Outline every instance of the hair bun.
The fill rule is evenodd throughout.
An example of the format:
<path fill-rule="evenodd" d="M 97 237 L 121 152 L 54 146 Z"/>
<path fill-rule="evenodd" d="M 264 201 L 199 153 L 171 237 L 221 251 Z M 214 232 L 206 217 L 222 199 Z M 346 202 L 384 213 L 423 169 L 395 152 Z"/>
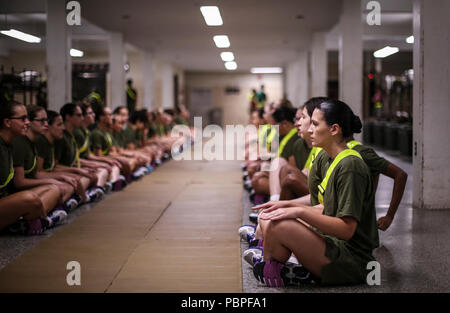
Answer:
<path fill-rule="evenodd" d="M 353 115 L 352 122 L 352 132 L 355 133 L 361 133 L 362 127 L 362 123 L 360 119 L 357 115 Z"/>

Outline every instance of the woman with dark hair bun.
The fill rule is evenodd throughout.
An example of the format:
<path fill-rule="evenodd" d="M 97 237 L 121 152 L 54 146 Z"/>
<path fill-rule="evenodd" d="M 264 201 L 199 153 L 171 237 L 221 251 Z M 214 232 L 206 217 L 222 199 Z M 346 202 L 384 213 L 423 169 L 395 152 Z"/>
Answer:
<path fill-rule="evenodd" d="M 255 264 L 254 273 L 256 278 L 270 286 L 299 285 L 313 281 L 324 284 L 352 284 L 365 282 L 367 274 L 366 267 L 369 262 L 374 260 L 372 252 L 379 244 L 372 180 L 369 169 L 357 151 L 347 148 L 346 138 L 361 128 L 349 106 L 342 102 L 329 100 L 322 103 L 314 110 L 309 130 L 314 147 L 321 147 L 332 161 L 324 178 L 319 187 L 322 205 L 314 207 L 300 206 L 262 210 L 259 218 L 264 237 L 264 261 Z M 286 263 L 292 252 L 301 264 Z"/>

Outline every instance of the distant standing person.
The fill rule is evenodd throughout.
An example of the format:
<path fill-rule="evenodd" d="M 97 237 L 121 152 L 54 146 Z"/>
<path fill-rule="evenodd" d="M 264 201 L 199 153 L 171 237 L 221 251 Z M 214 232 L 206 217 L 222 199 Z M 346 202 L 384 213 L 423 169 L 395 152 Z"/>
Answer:
<path fill-rule="evenodd" d="M 133 81 L 130 79 L 128 79 L 127 82 L 126 92 L 127 106 L 130 115 L 131 115 L 135 112 L 137 96 L 137 92 L 136 91 L 132 86 Z"/>
<path fill-rule="evenodd" d="M 264 90 L 264 85 L 261 85 L 260 87 L 260 91 L 257 92 L 258 109 L 259 108 L 264 108 L 265 104 L 267 98 L 265 93 Z"/>

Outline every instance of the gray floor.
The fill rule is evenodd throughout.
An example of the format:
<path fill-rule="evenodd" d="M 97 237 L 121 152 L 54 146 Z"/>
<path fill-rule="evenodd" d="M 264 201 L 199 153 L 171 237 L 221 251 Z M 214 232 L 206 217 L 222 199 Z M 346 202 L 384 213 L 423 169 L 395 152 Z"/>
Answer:
<path fill-rule="evenodd" d="M 242 262 L 243 292 L 264 293 L 331 292 L 363 293 L 368 292 L 450 292 L 450 210 L 444 210 L 436 211 L 412 209 L 412 164 L 410 160 L 388 151 L 376 150 L 379 154 L 406 171 L 409 175 L 404 196 L 400 205 L 393 223 L 387 231 L 380 231 L 380 247 L 374 251 L 374 256 L 381 265 L 381 282 L 380 286 L 359 285 L 355 286 L 329 287 L 307 286 L 299 288 L 270 288 L 263 285 L 254 278 L 251 267 L 244 261 Z M 388 177 L 381 175 L 376 196 L 377 217 L 383 216 L 387 211 L 392 194 L 393 180 Z M 248 198 L 248 192 L 243 192 L 243 224 L 249 224 L 248 214 L 251 204 Z M 241 252 L 248 247 L 247 243 L 241 242 Z"/>

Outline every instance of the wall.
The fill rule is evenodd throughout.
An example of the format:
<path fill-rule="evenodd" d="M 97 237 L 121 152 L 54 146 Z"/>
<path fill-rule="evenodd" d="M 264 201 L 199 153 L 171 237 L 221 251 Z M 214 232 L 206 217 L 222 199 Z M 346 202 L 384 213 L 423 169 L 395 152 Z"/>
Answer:
<path fill-rule="evenodd" d="M 265 91 L 268 102 L 279 101 L 282 97 L 283 92 L 282 75 L 278 74 L 257 75 L 251 74 L 229 73 L 204 73 L 186 72 L 185 75 L 185 100 L 188 106 L 190 89 L 195 88 L 212 88 L 213 108 L 222 108 L 222 121 L 224 125 L 233 124 L 248 124 L 249 116 L 249 97 L 252 88 L 259 90 L 259 87 L 262 83 L 265 87 Z M 228 95 L 225 92 L 225 87 L 239 87 L 240 93 Z"/>

